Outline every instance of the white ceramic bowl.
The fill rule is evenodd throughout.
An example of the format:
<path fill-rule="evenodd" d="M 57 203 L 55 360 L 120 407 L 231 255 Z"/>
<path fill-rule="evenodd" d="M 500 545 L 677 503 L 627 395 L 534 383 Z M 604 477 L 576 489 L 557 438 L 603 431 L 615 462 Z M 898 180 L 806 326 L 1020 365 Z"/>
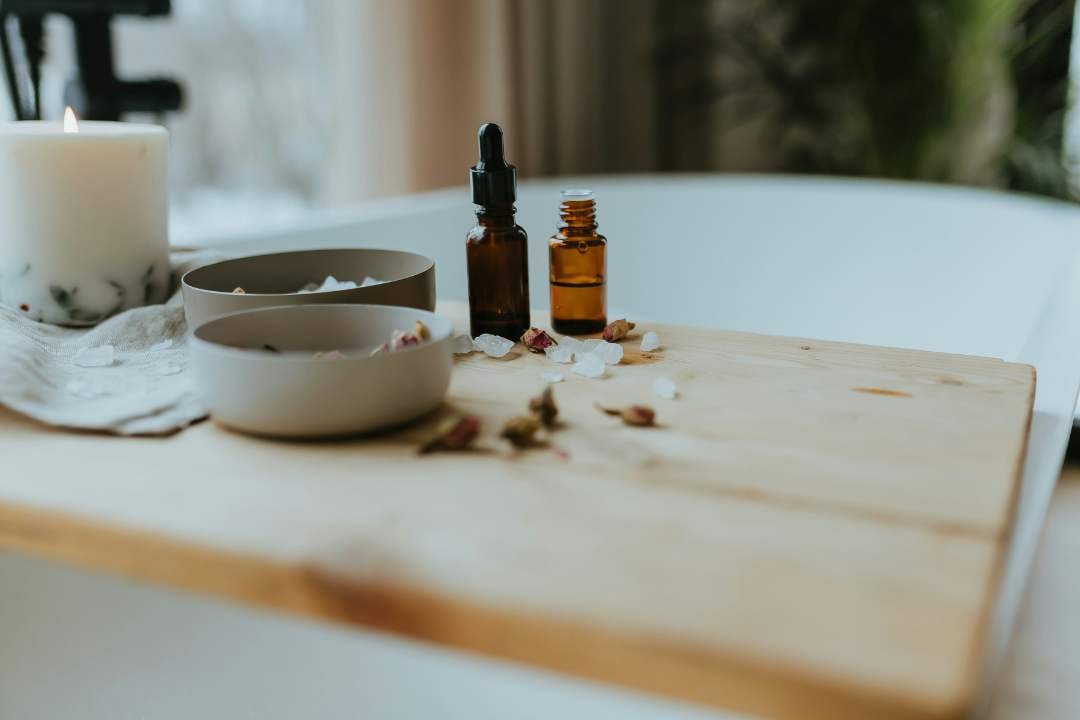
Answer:
<path fill-rule="evenodd" d="M 446 394 L 453 365 L 451 341 L 453 326 L 449 320 L 420 309 L 373 305 L 337 304 L 274 307 L 232 314 L 200 325 L 192 336 L 192 357 L 198 387 L 217 423 L 258 435 L 311 438 L 361 433 L 401 425 L 426 414 L 438 406 Z M 417 346 L 370 356 L 370 350 L 389 340 L 395 330 L 412 330 L 417 319 L 429 327 L 430 339 Z M 315 353 L 337 350 L 344 355 L 333 359 L 317 357 Z"/>
<path fill-rule="evenodd" d="M 434 262 L 425 256 L 402 251 L 361 248 L 307 250 L 266 254 L 227 260 L 200 267 L 185 273 L 181 280 L 185 316 L 190 330 L 216 318 L 232 313 L 274 306 L 348 303 L 398 306 L 434 310 L 436 299 Z M 320 283 L 330 274 L 340 280 L 359 282 L 368 276 L 382 280 L 380 284 L 349 289 L 301 293 L 295 292 L 310 282 Z M 231 292 L 238 287 L 246 289 L 244 294 Z"/>

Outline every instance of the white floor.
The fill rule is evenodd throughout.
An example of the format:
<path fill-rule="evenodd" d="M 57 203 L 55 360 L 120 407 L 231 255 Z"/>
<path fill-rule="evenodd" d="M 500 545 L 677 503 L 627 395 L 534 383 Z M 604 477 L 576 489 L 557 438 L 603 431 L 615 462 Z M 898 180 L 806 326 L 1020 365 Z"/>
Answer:
<path fill-rule="evenodd" d="M 0 552 L 0 717 L 4 720 L 274 720 L 291 718 L 416 720 L 434 717 L 503 720 L 510 718 L 606 718 L 663 720 L 719 717 L 708 712 L 625 693 L 614 693 L 578 682 L 455 653 L 439 651 L 373 633 L 354 631 L 244 609 L 205 599 L 84 573 Z"/>

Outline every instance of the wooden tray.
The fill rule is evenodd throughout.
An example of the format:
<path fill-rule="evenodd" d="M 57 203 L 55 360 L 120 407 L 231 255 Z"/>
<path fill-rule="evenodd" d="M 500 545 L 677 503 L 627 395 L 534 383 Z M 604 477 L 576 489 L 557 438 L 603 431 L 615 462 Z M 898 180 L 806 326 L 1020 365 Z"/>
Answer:
<path fill-rule="evenodd" d="M 990 359 L 672 327 L 655 327 L 665 346 L 655 353 L 639 353 L 637 333 L 626 342 L 627 358 L 604 379 L 588 380 L 519 348 L 501 361 L 474 354 L 458 361 L 449 404 L 484 417 L 486 452 L 416 456 L 416 447 L 433 422 L 378 437 L 331 443 L 278 443 L 232 434 L 209 423 L 167 439 L 134 440 L 60 433 L 10 421 L 3 426 L 5 465 L 38 468 L 38 474 L 0 479 L 0 544 L 128 575 L 307 614 L 385 629 L 422 639 L 729 709 L 779 718 L 953 718 L 970 705 L 996 573 L 1001 562 L 1032 408 L 1034 369 Z M 566 375 L 554 388 L 566 426 L 554 436 L 554 449 L 509 453 L 495 435 L 503 420 L 522 411 L 549 369 Z M 593 408 L 644 401 L 657 409 L 661 428 L 629 428 Z M 674 378 L 682 394 L 674 401 L 653 397 L 650 383 L 661 374 Z M 444 307 L 461 321 L 461 306 Z"/>

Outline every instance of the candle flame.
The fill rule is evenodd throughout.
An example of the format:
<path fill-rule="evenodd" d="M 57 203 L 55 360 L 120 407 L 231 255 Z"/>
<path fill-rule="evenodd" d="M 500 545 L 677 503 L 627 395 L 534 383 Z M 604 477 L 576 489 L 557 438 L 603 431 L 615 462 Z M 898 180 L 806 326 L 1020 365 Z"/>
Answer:
<path fill-rule="evenodd" d="M 63 127 L 64 133 L 78 133 L 78 121 L 72 108 L 69 106 L 65 108 Z"/>

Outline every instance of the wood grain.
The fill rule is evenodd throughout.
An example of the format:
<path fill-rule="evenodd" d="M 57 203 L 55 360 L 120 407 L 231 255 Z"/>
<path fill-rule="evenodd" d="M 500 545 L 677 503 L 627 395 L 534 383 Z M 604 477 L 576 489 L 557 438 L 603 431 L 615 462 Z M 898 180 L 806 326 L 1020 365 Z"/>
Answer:
<path fill-rule="evenodd" d="M 55 432 L 0 415 L 0 450 L 8 468 L 0 479 L 0 544 L 86 566 L 300 613 L 381 628 L 417 638 L 768 717 L 952 718 L 966 709 L 1029 423 L 1034 380 L 1031 368 L 995 360 L 660 326 L 664 350 L 641 354 L 629 339 L 627 361 L 601 380 L 582 379 L 527 352 L 500 361 L 476 355 L 459 360 L 447 405 L 479 414 L 487 424 L 479 452 L 418 458 L 414 450 L 436 418 L 388 435 L 328 443 L 283 443 L 244 437 L 207 424 L 166 439 L 122 439 Z M 495 438 L 501 421 L 521 411 L 552 368 L 568 377 L 555 387 L 565 424 L 546 449 L 512 453 Z M 593 409 L 595 404 L 646 402 L 657 407 L 661 428 L 629 428 Z M 674 402 L 651 397 L 650 383 L 661 374 L 674 378 L 682 393 Z"/>

